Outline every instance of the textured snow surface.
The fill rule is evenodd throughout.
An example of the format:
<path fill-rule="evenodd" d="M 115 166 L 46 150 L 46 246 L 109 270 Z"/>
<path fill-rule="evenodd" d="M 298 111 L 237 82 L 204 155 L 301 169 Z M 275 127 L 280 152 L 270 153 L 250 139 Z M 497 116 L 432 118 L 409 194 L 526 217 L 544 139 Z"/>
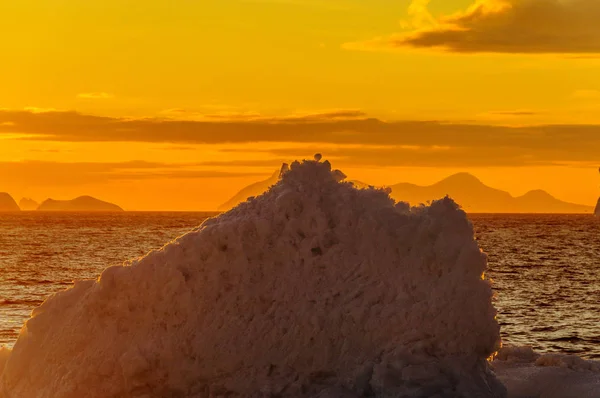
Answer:
<path fill-rule="evenodd" d="M 600 397 L 600 364 L 596 361 L 587 361 L 574 355 L 556 354 L 537 354 L 528 347 L 505 347 L 500 350 L 496 359 L 493 363 L 493 367 L 508 390 L 509 398 L 596 398 Z"/>
<path fill-rule="evenodd" d="M 196 230 L 126 266 L 108 267 L 97 280 L 79 282 L 72 288 L 50 298 L 32 314 L 8 358 L 0 382 L 0 398 L 186 397 L 505 397 L 506 391 L 491 371 L 486 358 L 496 350 L 500 338 L 490 283 L 483 277 L 487 259 L 478 246 L 465 213 L 449 198 L 413 209 L 404 203 L 396 205 L 383 190 L 353 188 L 328 162 L 296 162 L 268 192 L 206 222 Z M 0 370 L 7 352 L 0 352 Z"/>
<path fill-rule="evenodd" d="M 4 347 L 0 347 L 0 375 L 2 375 L 6 361 L 7 361 L 10 354 L 10 350 Z"/>

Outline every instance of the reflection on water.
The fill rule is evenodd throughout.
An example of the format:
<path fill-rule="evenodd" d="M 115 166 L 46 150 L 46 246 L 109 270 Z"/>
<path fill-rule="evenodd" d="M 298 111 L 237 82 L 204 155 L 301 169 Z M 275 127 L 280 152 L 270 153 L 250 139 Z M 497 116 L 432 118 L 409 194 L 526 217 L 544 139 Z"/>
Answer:
<path fill-rule="evenodd" d="M 534 346 L 535 350 L 572 352 L 589 357 L 600 357 L 600 239 L 600 221 L 590 216 L 568 215 L 471 215 L 481 247 L 489 254 L 490 270 L 488 274 L 493 279 L 503 338 L 506 343 Z M 141 256 L 199 225 L 209 215 L 201 213 L 55 214 L 27 212 L 19 214 L 0 214 L 0 344 L 12 344 L 16 338 L 19 330 L 33 308 L 38 305 L 50 294 L 70 286 L 73 280 L 95 278 L 106 266 L 121 264 L 125 260 Z"/>

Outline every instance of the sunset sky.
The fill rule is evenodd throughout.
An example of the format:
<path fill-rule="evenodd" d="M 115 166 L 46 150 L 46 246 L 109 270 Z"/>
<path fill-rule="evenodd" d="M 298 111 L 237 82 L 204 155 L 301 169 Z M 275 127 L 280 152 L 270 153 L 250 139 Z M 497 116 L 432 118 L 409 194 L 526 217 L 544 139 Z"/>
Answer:
<path fill-rule="evenodd" d="M 114 202 L 129 210 L 213 210 L 246 184 L 266 178 L 284 161 L 310 157 L 318 151 L 349 176 L 371 184 L 432 183 L 455 172 L 470 171 L 485 183 L 516 195 L 540 188 L 566 201 L 594 205 L 600 193 L 600 0 L 132 0 L 21 0 L 0 2 L 0 122 L 0 189 L 16 197 L 68 199 L 85 194 Z"/>

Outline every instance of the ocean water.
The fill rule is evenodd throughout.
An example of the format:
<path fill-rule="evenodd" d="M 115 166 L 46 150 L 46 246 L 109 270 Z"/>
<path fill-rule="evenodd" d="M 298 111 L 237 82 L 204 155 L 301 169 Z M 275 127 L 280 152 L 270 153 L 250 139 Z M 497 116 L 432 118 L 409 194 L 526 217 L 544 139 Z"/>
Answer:
<path fill-rule="evenodd" d="M 489 275 L 493 280 L 496 293 L 495 301 L 504 344 L 530 345 L 540 352 L 569 352 L 588 358 L 600 358 L 600 221 L 588 215 L 471 215 L 478 241 L 489 256 Z M 135 258 L 161 246 L 197 226 L 211 214 L 205 213 L 148 213 L 84 214 L 24 212 L 19 214 L 0 213 L 0 345 L 12 345 L 29 313 L 51 294 L 69 287 L 73 280 L 95 278 L 106 266 L 122 264 L 126 260 Z"/>
<path fill-rule="evenodd" d="M 572 353 L 585 358 L 600 358 L 600 220 L 590 215 L 471 215 L 479 244 L 488 255 L 489 272 L 496 294 L 495 302 L 504 343 L 516 345 L 531 345 L 536 351 Z"/>

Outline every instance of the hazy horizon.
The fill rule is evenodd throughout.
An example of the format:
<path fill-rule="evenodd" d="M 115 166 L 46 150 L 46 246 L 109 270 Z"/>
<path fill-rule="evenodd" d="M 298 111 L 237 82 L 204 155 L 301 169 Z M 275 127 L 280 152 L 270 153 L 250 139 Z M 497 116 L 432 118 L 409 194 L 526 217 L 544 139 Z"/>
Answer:
<path fill-rule="evenodd" d="M 165 211 L 218 212 L 227 209 L 222 206 L 231 200 L 237 203 L 243 200 L 241 194 L 252 185 L 260 188 L 256 191 L 246 196 L 252 196 L 262 193 L 277 180 L 276 176 L 278 169 L 266 179 L 267 175 L 259 176 L 247 186 L 237 187 L 235 193 L 225 199 L 217 206 L 213 208 L 199 208 L 179 209 L 171 207 L 159 208 L 144 208 L 143 203 L 140 207 L 126 208 L 117 202 L 110 202 L 123 208 L 127 211 L 154 211 L 158 212 Z M 409 201 L 413 206 L 432 200 L 439 199 L 446 195 L 453 197 L 460 205 L 465 197 L 473 196 L 473 187 L 461 183 L 452 185 L 451 190 L 425 191 L 416 195 L 393 191 L 391 197 L 398 201 Z M 457 177 L 474 177 L 476 181 L 492 191 L 501 191 L 508 194 L 514 199 L 522 198 L 529 194 L 541 191 L 545 193 L 551 194 L 538 188 L 532 187 L 521 194 L 515 194 L 487 184 L 475 175 L 465 172 L 459 172 L 445 177 L 430 184 L 416 183 L 401 181 L 391 184 L 372 185 L 369 181 L 362 181 L 348 177 L 346 181 L 355 182 L 359 188 L 363 186 L 372 186 L 380 188 L 401 186 L 407 184 L 426 189 Z M 69 201 L 79 197 L 92 196 L 84 193 L 73 197 L 40 199 L 28 197 L 17 197 L 6 191 L 18 204 L 25 199 L 32 200 L 39 205 L 48 200 Z M 591 213 L 595 204 L 576 203 L 565 201 L 561 198 L 553 196 L 554 199 L 570 204 L 587 207 L 586 211 L 580 213 Z M 514 212 L 504 204 L 495 204 L 499 213 L 509 213 Z M 549 208 L 543 203 L 539 203 L 540 212 L 551 213 L 555 211 L 543 211 Z M 223 197 L 222 193 L 213 192 L 215 198 Z M 487 213 L 496 211 L 472 211 L 476 213 Z M 465 203 L 467 212 L 470 203 Z M 101 196 L 94 199 L 105 200 Z M 459 192 L 458 198 L 453 194 Z M 21 210 L 34 210 L 26 209 Z"/>

